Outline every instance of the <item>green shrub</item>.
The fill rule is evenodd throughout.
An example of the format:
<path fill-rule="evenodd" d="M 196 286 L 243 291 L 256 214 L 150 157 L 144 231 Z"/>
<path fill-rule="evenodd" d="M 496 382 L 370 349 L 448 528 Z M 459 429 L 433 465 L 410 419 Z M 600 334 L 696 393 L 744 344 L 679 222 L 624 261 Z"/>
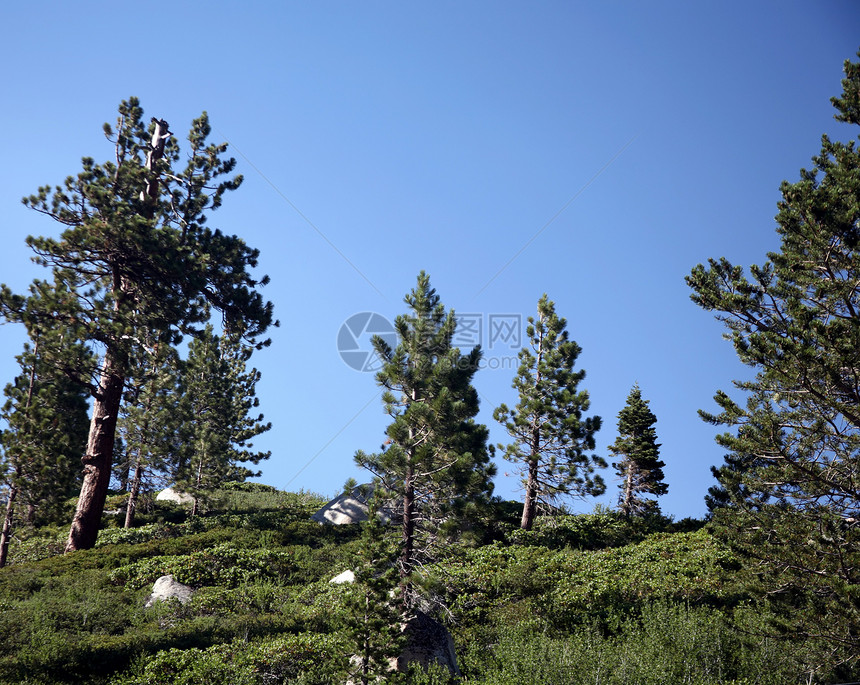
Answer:
<path fill-rule="evenodd" d="M 139 659 L 130 671 L 111 680 L 111 685 L 162 685 L 167 682 L 176 685 L 254 685 L 262 683 L 285 682 L 304 674 L 306 682 L 331 682 L 326 679 L 337 667 L 343 651 L 334 637 L 312 633 L 301 633 L 253 642 L 236 641 L 203 649 L 171 649 L 146 659 Z"/>
<path fill-rule="evenodd" d="M 658 602 L 644 605 L 639 616 L 634 618 L 619 618 L 619 630 L 607 635 L 599 625 L 581 626 L 563 637 L 550 637 L 533 621 L 525 621 L 516 627 L 503 629 L 498 643 L 492 647 L 491 654 L 482 665 L 483 671 L 474 681 L 486 685 L 539 685 L 600 683 L 604 685 L 665 685 L 669 683 L 687 683 L 691 685 L 739 685 L 744 682 L 760 685 L 783 685 L 800 682 L 802 666 L 787 655 L 773 650 L 762 650 L 757 639 L 742 635 L 727 622 L 720 611 L 706 607 L 694 607 L 684 604 Z"/>
<path fill-rule="evenodd" d="M 118 568 L 110 574 L 111 582 L 124 584 L 128 589 L 136 590 L 154 582 L 159 576 L 172 574 L 178 582 L 195 587 L 206 585 L 217 585 L 235 588 L 238 584 L 268 579 L 286 580 L 294 566 L 291 554 L 266 550 L 242 550 L 225 543 L 215 547 L 196 551 L 186 555 L 161 556 L 148 558 Z"/>

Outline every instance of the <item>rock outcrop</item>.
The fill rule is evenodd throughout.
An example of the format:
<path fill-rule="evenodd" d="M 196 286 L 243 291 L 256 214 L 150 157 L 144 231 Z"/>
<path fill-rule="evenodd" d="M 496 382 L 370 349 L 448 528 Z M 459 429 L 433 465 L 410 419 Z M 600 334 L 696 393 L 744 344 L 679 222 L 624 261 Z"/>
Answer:
<path fill-rule="evenodd" d="M 326 504 L 313 515 L 312 519 L 320 523 L 336 525 L 346 525 L 366 521 L 368 517 L 368 500 L 373 494 L 373 486 L 369 484 L 357 486 L 347 493 L 338 496 Z M 386 524 L 393 519 L 397 510 L 396 503 L 388 502 L 378 510 L 377 517 Z"/>
<path fill-rule="evenodd" d="M 405 671 L 410 665 L 417 662 L 425 672 L 434 663 L 448 668 L 453 675 L 459 676 L 460 672 L 458 667 L 453 639 L 448 630 L 440 623 L 431 618 L 422 612 L 418 611 L 404 624 L 403 631 L 406 636 L 406 645 L 402 653 L 396 660 L 392 660 L 392 669 L 399 671 Z"/>

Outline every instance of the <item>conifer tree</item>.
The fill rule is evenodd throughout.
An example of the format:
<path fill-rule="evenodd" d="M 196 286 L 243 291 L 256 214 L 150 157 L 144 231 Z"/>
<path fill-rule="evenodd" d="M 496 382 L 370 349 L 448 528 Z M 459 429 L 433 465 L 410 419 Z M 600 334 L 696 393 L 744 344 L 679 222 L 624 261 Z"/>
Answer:
<path fill-rule="evenodd" d="M 491 479 L 495 471 L 487 450 L 487 428 L 473 420 L 479 409 L 477 393 L 471 383 L 481 357 L 481 350 L 477 347 L 465 356 L 451 343 L 457 323 L 454 312 L 446 310 L 424 271 L 418 275 L 416 287 L 404 298 L 410 312 L 396 317 L 395 329 L 400 339 L 394 350 L 378 335 L 372 342 L 384 365 L 375 378 L 383 388 L 383 404 L 393 422 L 387 427 L 387 447 L 376 454 L 356 453 L 356 463 L 372 472 L 392 498 L 401 502 L 401 548 L 399 567 L 406 606 L 414 604 L 415 594 L 408 581 L 413 570 L 431 558 L 441 535 L 448 533 L 470 518 L 492 492 Z"/>
<path fill-rule="evenodd" d="M 256 474 L 240 466 L 240 462 L 258 463 L 270 457 L 270 452 L 253 452 L 251 439 L 271 428 L 271 423 L 262 423 L 264 415 L 251 412 L 260 405 L 255 390 L 261 374 L 255 369 L 246 368 L 253 349 L 225 336 L 215 335 L 210 324 L 189 344 L 188 358 L 182 366 L 182 376 L 176 410 L 183 423 L 183 448 L 177 451 L 174 475 L 176 485 L 195 499 L 191 515 L 196 515 L 201 499 L 226 480 L 242 480 L 247 476 Z"/>
<path fill-rule="evenodd" d="M 494 418 L 502 424 L 513 439 L 509 445 L 499 445 L 505 458 L 519 466 L 524 476 L 525 497 L 521 522 L 521 529 L 530 530 L 540 506 L 553 506 L 561 496 L 599 495 L 606 489 L 600 474 L 594 474 L 595 468 L 606 468 L 606 463 L 600 456 L 585 454 L 595 446 L 594 436 L 602 424 L 599 416 L 582 418 L 590 406 L 588 392 L 577 388 L 585 376 L 584 370 L 574 371 L 574 364 L 582 349 L 568 337 L 565 319 L 556 316 L 554 305 L 545 294 L 538 300 L 538 318 L 529 317 L 526 333 L 530 344 L 519 352 L 520 366 L 512 384 L 519 394 L 519 402 L 513 410 L 502 404 L 494 411 Z"/>
<path fill-rule="evenodd" d="M 626 517 L 660 511 L 656 500 L 644 497 L 647 495 L 659 496 L 668 493 L 668 486 L 664 481 L 663 468 L 666 464 L 659 459 L 659 446 L 654 425 L 658 419 L 650 409 L 648 400 L 643 399 L 638 385 L 634 385 L 627 399 L 625 407 L 618 414 L 618 437 L 609 450 L 612 454 L 622 459 L 612 464 L 620 479 L 619 509 Z"/>
<path fill-rule="evenodd" d="M 706 420 L 731 429 L 717 438 L 731 456 L 717 474 L 731 505 L 716 511 L 717 530 L 749 557 L 755 581 L 774 607 L 784 609 L 789 629 L 799 635 L 826 637 L 833 641 L 834 657 L 856 662 L 860 649 L 860 460 L 860 228 L 860 151 L 854 141 L 840 144 L 823 135 L 821 152 L 813 159 L 814 169 L 801 171 L 799 182 L 782 184 L 777 221 L 781 247 L 763 265 L 750 267 L 750 278 L 724 258 L 695 267 L 687 280 L 693 291 L 693 300 L 725 323 L 740 360 L 757 372 L 752 380 L 734 383 L 747 397 L 742 404 L 720 390 L 715 397 L 720 413 L 701 412 Z M 838 121 L 860 126 L 860 63 L 846 62 L 842 97 L 833 99 Z"/>
<path fill-rule="evenodd" d="M 65 342 L 57 331 L 41 333 L 32 328 L 33 344 L 26 344 L 23 353 L 17 357 L 21 372 L 3 391 L 7 399 L 0 413 L 7 426 L 0 434 L 0 471 L 7 487 L 6 513 L 0 540 L 0 568 L 5 562 L 17 503 L 27 507 L 29 523 L 56 521 L 64 501 L 73 496 L 75 488 L 79 486 L 80 463 L 79 458 L 86 442 L 87 426 L 87 390 L 82 384 L 66 375 L 58 361 L 77 367 L 86 363 L 89 353 L 82 345 Z"/>
<path fill-rule="evenodd" d="M 386 534 L 385 527 L 378 516 L 380 499 L 378 493 L 369 500 L 368 519 L 362 524 L 362 534 L 352 567 L 355 577 L 346 600 L 347 617 L 342 633 L 352 652 L 348 667 L 348 681 L 362 685 L 373 683 L 394 683 L 402 681 L 402 675 L 391 671 L 391 660 L 400 655 L 405 640 L 400 625 L 400 613 L 398 609 L 398 576 L 396 562 L 399 548 Z"/>
<path fill-rule="evenodd" d="M 118 443 L 121 439 L 124 450 L 124 460 L 116 465 L 127 475 L 128 500 L 124 527 L 132 528 L 139 497 L 149 478 L 168 476 L 173 458 L 182 447 L 182 418 L 178 409 L 182 394 L 179 387 L 181 362 L 175 349 L 168 345 L 162 344 L 155 347 L 139 346 L 126 387 L 117 428 Z"/>
<path fill-rule="evenodd" d="M 24 201 L 25 205 L 57 221 L 64 229 L 59 238 L 27 238 L 38 263 L 52 270 L 52 280 L 37 280 L 30 286 L 31 298 L 13 294 L 7 286 L 0 287 L 0 314 L 8 321 L 37 321 L 76 328 L 80 339 L 99 344 L 103 357 L 92 388 L 93 407 L 80 496 L 66 547 L 68 551 L 94 546 L 110 480 L 116 424 L 125 380 L 130 370 L 131 347 L 144 330 L 162 343 L 177 344 L 183 334 L 196 333 L 210 315 L 210 305 L 222 312 L 230 332 L 255 343 L 272 323 L 272 305 L 263 300 L 256 288 L 268 279 L 256 280 L 249 271 L 257 265 L 258 253 L 236 237 L 206 227 L 206 213 L 219 207 L 226 192 L 240 186 L 241 176 L 230 177 L 236 160 L 224 157 L 227 145 L 208 143 L 210 127 L 206 113 L 192 123 L 183 169 L 180 164 L 180 149 L 164 120 L 153 118 L 147 126 L 137 98 L 120 103 L 116 128 L 105 123 L 104 132 L 113 145 L 112 159 L 100 164 L 85 156 L 82 170 L 57 187 L 44 186 Z"/>

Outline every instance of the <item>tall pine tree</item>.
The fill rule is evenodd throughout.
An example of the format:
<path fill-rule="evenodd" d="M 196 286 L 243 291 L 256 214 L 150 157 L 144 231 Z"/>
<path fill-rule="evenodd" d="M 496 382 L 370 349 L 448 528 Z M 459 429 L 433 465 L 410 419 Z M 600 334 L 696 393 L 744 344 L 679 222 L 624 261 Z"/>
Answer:
<path fill-rule="evenodd" d="M 137 346 L 132 371 L 126 382 L 126 388 L 117 426 L 118 438 L 121 438 L 124 449 L 124 459 L 116 465 L 122 470 L 129 495 L 126 510 L 125 528 L 132 527 L 140 495 L 151 478 L 167 478 L 174 456 L 183 448 L 182 417 L 178 409 L 183 395 L 179 386 L 181 361 L 175 349 L 164 343 L 152 347 L 145 345 Z"/>
<path fill-rule="evenodd" d="M 394 350 L 379 335 L 373 339 L 374 348 L 384 363 L 376 378 L 383 389 L 384 406 L 392 421 L 386 430 L 388 446 L 381 452 L 369 454 L 359 451 L 355 457 L 357 464 L 371 471 L 390 496 L 401 502 L 401 546 L 399 570 L 407 608 L 417 598 L 409 577 L 415 568 L 432 558 L 435 546 L 446 532 L 451 532 L 470 517 L 492 491 L 491 477 L 496 473 L 487 449 L 487 428 L 473 421 L 479 410 L 477 393 L 471 383 L 482 355 L 477 347 L 465 356 L 451 343 L 457 324 L 454 312 L 446 310 L 423 270 L 418 277 L 416 287 L 404 298 L 410 312 L 396 317 L 395 326 L 400 341 Z"/>
<path fill-rule="evenodd" d="M 585 375 L 584 370 L 574 371 L 574 365 L 582 349 L 568 337 L 565 319 L 556 316 L 554 305 L 545 294 L 538 300 L 538 318 L 529 317 L 527 331 L 530 345 L 519 352 L 520 366 L 512 384 L 519 394 L 519 402 L 513 410 L 502 404 L 494 411 L 494 418 L 504 426 L 513 440 L 509 445 L 499 445 L 504 457 L 521 467 L 526 492 L 520 526 L 527 531 L 531 529 L 540 506 L 552 507 L 562 496 L 600 495 L 606 489 L 601 476 L 593 473 L 596 468 L 605 468 L 606 463 L 600 456 L 585 453 L 595 447 L 594 435 L 601 426 L 601 418 L 597 416 L 582 418 L 591 405 L 587 391 L 577 389 Z"/>
<path fill-rule="evenodd" d="M 794 634 L 832 639 L 834 657 L 856 662 L 860 649 L 860 414 L 860 151 L 854 141 L 844 144 L 824 136 L 812 170 L 802 170 L 797 183 L 782 183 L 777 221 L 781 247 L 760 266 L 751 266 L 749 279 L 742 269 L 721 258 L 696 267 L 688 278 L 696 304 L 715 313 L 726 325 L 740 360 L 756 371 L 754 379 L 734 384 L 747 395 L 743 404 L 721 391 L 715 397 L 720 413 L 702 413 L 706 420 L 731 429 L 718 437 L 718 443 L 729 451 L 730 459 L 718 473 L 731 506 L 716 510 L 716 529 L 748 557 L 753 579 L 773 607 L 784 611 L 788 627 Z M 833 99 L 839 121 L 860 126 L 860 63 L 846 62 L 842 97 Z"/>
<path fill-rule="evenodd" d="M 664 481 L 663 468 L 666 464 L 659 459 L 659 446 L 654 425 L 658 419 L 650 409 L 648 401 L 642 398 L 640 389 L 637 383 L 628 396 L 625 407 L 618 414 L 618 438 L 608 449 L 614 456 L 622 458 L 612 464 L 620 480 L 619 510 L 627 517 L 659 512 L 659 507 L 656 500 L 644 496 L 647 495 L 660 496 L 668 492 L 668 486 Z"/>
<path fill-rule="evenodd" d="M 174 477 L 177 487 L 194 497 L 192 515 L 196 514 L 201 500 L 225 480 L 243 480 L 247 476 L 256 474 L 241 466 L 243 462 L 256 464 L 270 456 L 270 452 L 253 452 L 252 439 L 271 428 L 271 423 L 263 423 L 263 415 L 253 413 L 260 403 L 256 395 L 256 384 L 260 378 L 259 370 L 246 368 L 253 349 L 225 336 L 215 335 L 211 326 L 207 326 L 201 335 L 190 342 L 187 360 L 182 364 L 180 394 L 175 408 L 182 422 L 183 445 L 175 454 Z"/>
<path fill-rule="evenodd" d="M 48 321 L 76 327 L 81 338 L 99 344 L 104 353 L 92 391 L 93 410 L 84 462 L 83 484 L 66 547 L 67 552 L 95 545 L 110 479 L 116 426 L 125 380 L 130 370 L 131 345 L 145 333 L 164 343 L 176 344 L 183 334 L 199 332 L 199 325 L 209 318 L 211 306 L 222 312 L 230 331 L 255 343 L 272 323 L 272 304 L 264 301 L 256 289 L 268 279 L 256 280 L 249 271 L 257 265 L 258 252 L 238 238 L 206 227 L 206 212 L 219 207 L 225 193 L 240 186 L 241 176 L 230 177 L 236 160 L 224 157 L 227 145 L 208 143 L 210 127 L 206 113 L 192 123 L 183 168 L 180 164 L 180 149 L 164 120 L 155 118 L 146 123 L 137 98 L 120 103 L 116 128 L 105 123 L 104 133 L 114 146 L 110 160 L 100 164 L 88 157 L 82 160 L 83 169 L 57 187 L 44 186 L 24 201 L 25 205 L 51 218 L 65 228 L 59 238 L 27 238 L 37 262 L 52 271 L 52 281 L 36 280 L 29 288 L 34 297 L 15 295 L 7 286 L 0 287 L 0 313 L 7 321 Z"/>
<path fill-rule="evenodd" d="M 396 562 L 399 547 L 392 542 L 378 515 L 382 502 L 378 492 L 369 501 L 368 520 L 362 523 L 362 533 L 352 565 L 355 577 L 347 595 L 345 605 L 345 622 L 340 632 L 352 651 L 346 673 L 348 681 L 362 685 L 403 682 L 403 675 L 391 671 L 391 662 L 401 654 L 405 641 L 400 624 L 397 591 L 398 576 Z"/>
<path fill-rule="evenodd" d="M 63 502 L 72 496 L 79 485 L 80 466 L 79 457 L 86 443 L 87 425 L 87 391 L 84 385 L 64 372 L 64 366 L 78 368 L 85 367 L 90 354 L 82 345 L 68 342 L 59 331 L 40 332 L 31 328 L 32 345 L 26 344 L 23 353 L 17 357 L 21 372 L 4 390 L 6 398 L 0 416 L 8 424 L 0 434 L 0 472 L 7 487 L 7 506 L 0 541 L 0 567 L 5 565 L 9 541 L 15 517 L 16 504 L 27 508 L 26 519 L 31 523 L 54 522 L 61 513 Z"/>

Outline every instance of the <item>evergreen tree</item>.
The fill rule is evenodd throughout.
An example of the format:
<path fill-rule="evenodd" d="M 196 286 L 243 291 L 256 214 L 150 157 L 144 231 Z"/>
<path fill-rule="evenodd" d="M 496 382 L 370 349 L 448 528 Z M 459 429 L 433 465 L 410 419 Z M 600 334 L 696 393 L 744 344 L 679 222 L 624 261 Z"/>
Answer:
<path fill-rule="evenodd" d="M 750 267 L 751 279 L 724 258 L 697 266 L 688 278 L 693 300 L 725 322 L 740 360 L 757 371 L 753 380 L 734 384 L 748 396 L 742 405 L 721 390 L 715 398 L 721 410 L 718 414 L 701 413 L 707 421 L 734 429 L 719 436 L 718 443 L 729 450 L 729 462 L 717 472 L 732 506 L 716 510 L 717 528 L 753 560 L 756 581 L 773 604 L 784 609 L 791 630 L 798 634 L 826 636 L 833 640 L 834 653 L 856 660 L 860 647 L 860 466 L 860 249 L 860 151 L 853 141 L 844 145 L 825 136 L 812 170 L 802 170 L 798 183 L 783 182 L 777 218 L 781 246 L 763 265 Z M 860 64 L 846 62 L 843 97 L 833 99 L 839 121 L 860 126 Z"/>
<path fill-rule="evenodd" d="M 125 380 L 130 371 L 131 347 L 144 330 L 160 343 L 177 344 L 182 334 L 199 332 L 197 326 L 210 318 L 209 304 L 222 312 L 230 332 L 254 342 L 272 324 L 272 304 L 264 301 L 256 289 L 268 279 L 255 280 L 248 271 L 257 265 L 258 253 L 236 237 L 206 227 L 206 211 L 219 207 L 226 192 L 240 186 L 241 176 L 229 178 L 236 160 L 224 157 L 226 145 L 208 143 L 210 128 L 206 112 L 191 124 L 185 168 L 179 168 L 180 150 L 165 121 L 153 118 L 148 127 L 136 97 L 120 103 L 116 129 L 105 123 L 104 131 L 114 148 L 111 160 L 98 165 L 91 157 L 82 159 L 83 170 L 57 187 L 43 186 L 23 203 L 65 226 L 60 238 L 27 238 L 38 263 L 52 270 L 53 281 L 37 280 L 30 286 L 31 297 L 16 296 L 7 286 L 0 287 L 0 313 L 7 321 L 37 321 L 76 328 L 80 339 L 99 343 L 104 353 L 93 387 L 93 411 L 80 496 L 66 547 L 67 551 L 94 546 L 110 481 L 116 424 Z"/>
<path fill-rule="evenodd" d="M 392 683 L 403 681 L 401 674 L 391 671 L 391 661 L 401 654 L 404 641 L 398 608 L 398 576 L 396 562 L 399 547 L 388 538 L 384 525 L 378 516 L 380 498 L 376 495 L 369 500 L 368 520 L 362 524 L 362 534 L 353 563 L 355 579 L 346 600 L 346 620 L 342 633 L 352 652 L 348 668 L 348 681 L 362 685 L 385 682 Z"/>
<path fill-rule="evenodd" d="M 85 361 L 90 355 L 81 345 L 65 343 L 56 331 L 41 334 L 33 330 L 33 345 L 26 344 L 23 353 L 17 357 L 22 373 L 3 390 L 7 399 L 0 414 L 8 426 L 0 434 L 0 471 L 7 487 L 6 513 L 0 540 L 0 567 L 4 566 L 17 503 L 23 504 L 27 509 L 28 523 L 43 523 L 55 521 L 61 512 L 64 501 L 73 496 L 75 488 L 79 486 L 80 458 L 86 444 L 87 424 L 87 391 L 83 385 L 68 377 L 54 361 L 61 359 L 67 364 L 77 364 Z"/>
<path fill-rule="evenodd" d="M 644 495 L 660 496 L 668 492 L 668 485 L 663 482 L 664 477 L 663 468 L 666 464 L 659 459 L 659 446 L 654 425 L 658 419 L 650 409 L 648 400 L 643 400 L 639 386 L 635 384 L 627 399 L 625 407 L 618 413 L 618 437 L 609 450 L 613 455 L 623 458 L 613 464 L 620 479 L 619 509 L 626 517 L 660 511 L 656 500 L 644 497 Z"/>
<path fill-rule="evenodd" d="M 524 475 L 525 498 L 521 522 L 522 529 L 530 530 L 540 506 L 552 507 L 561 496 L 599 495 L 606 489 L 601 475 L 594 475 L 595 468 L 606 468 L 606 462 L 596 455 L 588 455 L 585 451 L 595 449 L 594 435 L 601 426 L 601 418 L 596 416 L 583 419 L 583 413 L 589 409 L 590 403 L 587 391 L 577 389 L 585 375 L 584 370 L 574 371 L 574 365 L 582 348 L 569 339 L 565 319 L 556 316 L 554 305 L 545 294 L 539 299 L 537 319 L 529 316 L 527 330 L 530 345 L 519 352 L 520 366 L 512 384 L 519 394 L 519 402 L 513 410 L 502 404 L 494 411 L 494 418 L 502 424 L 513 439 L 507 446 L 499 445 L 506 459 L 519 465 Z"/>
<path fill-rule="evenodd" d="M 124 448 L 124 456 L 117 465 L 124 474 L 129 495 L 126 511 L 125 528 L 132 527 L 140 494 L 150 478 L 168 475 L 172 458 L 182 447 L 181 416 L 177 408 L 181 399 L 179 366 L 181 362 L 175 350 L 170 345 L 163 344 L 155 347 L 139 346 L 131 375 L 127 378 L 124 399 L 117 427 L 117 445 L 121 441 Z"/>
<path fill-rule="evenodd" d="M 264 415 L 251 413 L 259 404 L 255 389 L 261 375 L 257 370 L 245 368 L 253 349 L 227 337 L 215 335 L 211 326 L 207 326 L 201 335 L 190 342 L 187 362 L 183 363 L 180 393 L 176 407 L 183 424 L 183 448 L 176 452 L 175 481 L 180 489 L 194 497 L 192 516 L 197 513 L 200 500 L 226 480 L 242 480 L 249 475 L 258 475 L 240 466 L 240 462 L 258 463 L 270 457 L 270 452 L 253 452 L 251 439 L 271 428 L 271 423 L 262 423 Z"/>
<path fill-rule="evenodd" d="M 423 270 L 418 277 L 417 286 L 404 298 L 410 312 L 396 317 L 395 326 L 400 341 L 394 350 L 379 335 L 373 339 L 374 348 L 383 361 L 383 367 L 376 377 L 383 390 L 384 407 L 393 420 L 387 429 L 387 447 L 376 454 L 356 453 L 357 464 L 371 471 L 392 498 L 401 502 L 401 548 L 399 568 L 406 606 L 414 604 L 415 592 L 408 579 L 415 568 L 432 558 L 434 547 L 445 533 L 450 533 L 474 516 L 476 509 L 492 492 L 491 479 L 495 471 L 486 447 L 487 429 L 474 421 L 478 408 L 478 395 L 471 383 L 482 355 L 477 347 L 465 356 L 452 343 L 456 322 L 454 311 L 447 311 Z"/>

